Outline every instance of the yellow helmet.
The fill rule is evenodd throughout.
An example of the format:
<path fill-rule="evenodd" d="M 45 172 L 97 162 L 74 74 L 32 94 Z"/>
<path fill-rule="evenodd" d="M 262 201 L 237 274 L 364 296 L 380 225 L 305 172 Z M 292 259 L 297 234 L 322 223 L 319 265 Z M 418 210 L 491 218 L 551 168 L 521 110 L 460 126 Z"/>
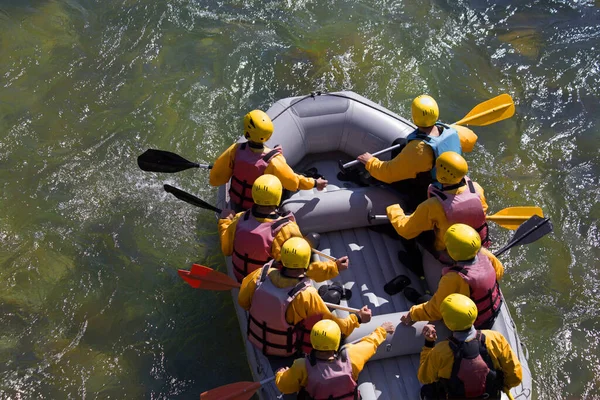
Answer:
<path fill-rule="evenodd" d="M 310 262 L 312 249 L 308 242 L 304 238 L 298 237 L 292 237 L 283 244 L 281 251 L 281 261 L 284 267 L 292 269 L 306 269 Z"/>
<path fill-rule="evenodd" d="M 259 143 L 264 143 L 270 138 L 274 130 L 273 124 L 269 116 L 264 112 L 260 110 L 254 110 L 245 115 L 244 120 L 244 134 L 245 138 L 252 142 Z"/>
<path fill-rule="evenodd" d="M 252 188 L 252 197 L 255 204 L 263 206 L 278 206 L 282 196 L 282 185 L 280 181 L 275 175 L 266 174 L 257 178 L 254 182 Z"/>
<path fill-rule="evenodd" d="M 454 261 L 464 261 L 472 259 L 477 255 L 481 247 L 481 239 L 479 233 L 471 227 L 465 224 L 454 224 L 444 233 L 444 241 L 447 252 Z"/>
<path fill-rule="evenodd" d="M 445 325 L 452 331 L 463 331 L 469 329 L 473 324 L 477 318 L 478 312 L 476 305 L 469 297 L 458 293 L 454 293 L 447 296 L 442 302 L 440 306 L 440 311 Z"/>
<path fill-rule="evenodd" d="M 312 328 L 310 336 L 310 339 L 313 349 L 321 351 L 337 351 L 341 340 L 341 331 L 338 325 L 333 320 L 325 319 L 316 323 Z"/>
<path fill-rule="evenodd" d="M 431 96 L 427 95 L 420 95 L 413 100 L 411 107 L 412 118 L 415 125 L 419 127 L 428 127 L 433 126 L 438 119 L 439 115 L 439 110 L 438 106 L 436 102 Z"/>
<path fill-rule="evenodd" d="M 446 151 L 439 156 L 436 160 L 436 178 L 438 182 L 447 185 L 459 184 L 461 181 L 468 172 L 468 165 L 464 158 L 458 153 L 451 151 Z"/>

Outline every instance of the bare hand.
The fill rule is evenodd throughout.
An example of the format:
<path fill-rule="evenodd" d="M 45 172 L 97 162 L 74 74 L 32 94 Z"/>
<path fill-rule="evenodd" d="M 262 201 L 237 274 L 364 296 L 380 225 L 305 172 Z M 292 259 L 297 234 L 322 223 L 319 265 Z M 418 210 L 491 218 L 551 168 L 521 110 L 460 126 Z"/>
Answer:
<path fill-rule="evenodd" d="M 317 178 L 316 181 L 316 185 L 315 185 L 318 191 L 321 191 L 327 186 L 328 182 L 328 181 L 322 178 Z"/>
<path fill-rule="evenodd" d="M 364 164 L 366 164 L 372 157 L 373 159 L 373 155 L 372 155 L 368 152 L 362 154 L 357 157 L 357 160 Z"/>
<path fill-rule="evenodd" d="M 281 367 L 283 368 L 279 368 L 276 372 L 276 374 L 283 373 L 287 371 L 288 369 L 289 371 L 289 367 Z"/>
<path fill-rule="evenodd" d="M 393 334 L 395 330 L 395 325 L 391 322 L 385 322 L 380 326 L 385 329 L 385 331 L 389 334 Z"/>
<path fill-rule="evenodd" d="M 433 324 L 428 324 L 423 327 L 422 334 L 428 342 L 429 341 L 436 341 L 437 339 L 437 335 L 435 327 Z"/>
<path fill-rule="evenodd" d="M 366 323 L 370 322 L 372 315 L 372 311 L 367 307 L 369 306 L 363 306 L 358 313 L 359 316 L 361 320 L 361 323 Z"/>
<path fill-rule="evenodd" d="M 410 312 L 408 312 L 408 313 L 401 317 L 401 323 L 407 326 L 412 326 L 417 321 L 413 321 L 410 315 Z"/>
<path fill-rule="evenodd" d="M 339 272 L 346 270 L 349 266 L 349 261 L 348 256 L 343 256 L 343 257 L 336 259 L 335 262 L 337 266 Z"/>
<path fill-rule="evenodd" d="M 221 220 L 222 219 L 226 219 L 233 220 L 235 213 L 233 210 L 229 209 L 223 209 L 220 215 Z"/>

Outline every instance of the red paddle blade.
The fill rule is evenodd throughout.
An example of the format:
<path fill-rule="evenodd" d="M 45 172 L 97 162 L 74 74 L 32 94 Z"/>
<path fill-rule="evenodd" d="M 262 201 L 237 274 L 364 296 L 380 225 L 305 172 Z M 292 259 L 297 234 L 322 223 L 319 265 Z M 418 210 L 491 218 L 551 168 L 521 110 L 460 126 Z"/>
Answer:
<path fill-rule="evenodd" d="M 200 400 L 249 400 L 261 386 L 260 382 L 238 382 L 236 383 L 230 384 L 223 386 L 204 392 L 200 396 Z"/>
<path fill-rule="evenodd" d="M 208 267 L 196 264 L 193 264 L 192 268 L 190 271 L 179 269 L 178 273 L 182 279 L 188 283 L 191 287 L 208 290 L 229 290 L 233 288 L 239 288 L 240 284 L 225 274 L 214 270 Z"/>

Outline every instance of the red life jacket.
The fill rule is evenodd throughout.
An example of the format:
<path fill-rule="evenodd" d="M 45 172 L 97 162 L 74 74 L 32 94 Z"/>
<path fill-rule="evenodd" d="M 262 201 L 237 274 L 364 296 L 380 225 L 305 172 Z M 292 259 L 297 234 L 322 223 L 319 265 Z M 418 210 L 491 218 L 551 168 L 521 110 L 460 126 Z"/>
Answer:
<path fill-rule="evenodd" d="M 500 391 L 503 386 L 503 371 L 495 371 L 492 359 L 487 350 L 485 343 L 485 336 L 481 331 L 477 331 L 476 336 L 473 340 L 462 342 L 453 337 L 449 337 L 449 346 L 453 353 L 454 360 L 450 379 L 443 381 L 449 399 L 482 398 L 489 398 L 493 399 L 500 398 Z"/>
<path fill-rule="evenodd" d="M 253 204 L 252 193 L 252 186 L 255 180 L 263 174 L 273 157 L 282 153 L 281 148 L 276 146 L 274 149 L 266 153 L 252 151 L 248 142 L 244 142 L 236 149 L 229 193 L 231 202 L 236 204 L 245 210 L 251 208 Z"/>
<path fill-rule="evenodd" d="M 307 381 L 307 385 L 303 390 L 299 398 L 310 400 L 351 400 L 360 399 L 359 395 L 357 382 L 352 378 L 352 366 L 347 353 L 343 348 L 337 355 L 334 360 L 323 360 L 317 359 L 313 353 L 306 357 Z"/>
<path fill-rule="evenodd" d="M 282 227 L 291 222 L 295 222 L 294 216 L 291 212 L 284 215 L 279 215 L 260 223 L 256 218 L 255 211 L 251 209 L 245 212 L 237 221 L 236 230 L 234 237 L 232 259 L 234 274 L 240 283 L 246 275 L 265 265 L 272 257 L 271 253 L 273 240 Z M 268 215 L 263 217 L 271 218 Z"/>
<path fill-rule="evenodd" d="M 287 322 L 285 316 L 288 306 L 299 293 L 311 286 L 311 281 L 307 278 L 303 278 L 293 287 L 280 288 L 274 285 L 268 276 L 269 268 L 273 267 L 273 260 L 264 266 L 253 297 L 248 319 L 248 339 L 266 355 L 286 357 L 293 355 L 308 342 L 311 328 L 323 316 L 317 315 L 306 319 L 293 326 Z"/>
<path fill-rule="evenodd" d="M 490 246 L 491 242 L 488 235 L 488 227 L 480 198 L 471 180 L 465 176 L 465 184 L 469 187 L 460 194 L 454 194 L 448 193 L 448 191 L 463 186 L 462 182 L 457 185 L 445 188 L 445 190 L 441 190 L 433 184 L 428 187 L 428 197 L 435 196 L 440 202 L 444 209 L 445 214 L 450 224 L 461 223 L 468 225 L 475 229 L 480 234 L 482 245 L 487 248 Z"/>
<path fill-rule="evenodd" d="M 483 324 L 494 320 L 500 311 L 502 303 L 502 298 L 498 283 L 496 280 L 496 274 L 493 266 L 489 258 L 480 251 L 472 263 L 466 263 L 460 262 L 450 267 L 443 268 L 442 276 L 451 271 L 456 272 L 468 283 L 470 290 L 470 297 L 476 304 L 478 311 L 478 316 L 474 324 L 477 329 Z"/>

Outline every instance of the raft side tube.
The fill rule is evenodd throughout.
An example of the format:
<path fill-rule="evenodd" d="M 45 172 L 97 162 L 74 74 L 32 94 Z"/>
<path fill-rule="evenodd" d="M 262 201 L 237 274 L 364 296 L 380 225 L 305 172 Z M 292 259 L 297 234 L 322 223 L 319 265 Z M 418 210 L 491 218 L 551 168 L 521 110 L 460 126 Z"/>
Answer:
<path fill-rule="evenodd" d="M 398 203 L 401 199 L 397 193 L 390 189 L 376 186 L 378 187 L 363 187 L 350 190 L 342 189 L 331 191 L 315 192 L 314 197 L 309 200 L 296 193 L 282 203 L 281 208 L 287 212 L 293 212 L 302 232 L 319 232 L 338 231 L 374 225 L 388 224 L 389 220 L 375 220 L 369 221 L 368 214 L 385 214 L 387 206 Z"/>
<path fill-rule="evenodd" d="M 391 322 L 397 326 L 393 335 L 388 334 L 386 340 L 378 348 L 376 354 L 369 360 L 376 360 L 420 353 L 424 344 L 424 338 L 421 334 L 424 326 L 429 323 L 426 321 L 420 321 L 411 326 L 406 326 L 400 323 L 400 318 L 405 315 L 407 311 L 402 312 L 378 315 L 373 317 L 369 323 L 362 324 L 357 328 L 346 338 L 345 343 L 349 343 L 369 335 L 379 326 L 385 322 Z M 440 321 L 432 322 L 436 326 L 436 330 L 438 337 L 438 342 L 449 337 L 450 332 L 446 326 Z"/>

